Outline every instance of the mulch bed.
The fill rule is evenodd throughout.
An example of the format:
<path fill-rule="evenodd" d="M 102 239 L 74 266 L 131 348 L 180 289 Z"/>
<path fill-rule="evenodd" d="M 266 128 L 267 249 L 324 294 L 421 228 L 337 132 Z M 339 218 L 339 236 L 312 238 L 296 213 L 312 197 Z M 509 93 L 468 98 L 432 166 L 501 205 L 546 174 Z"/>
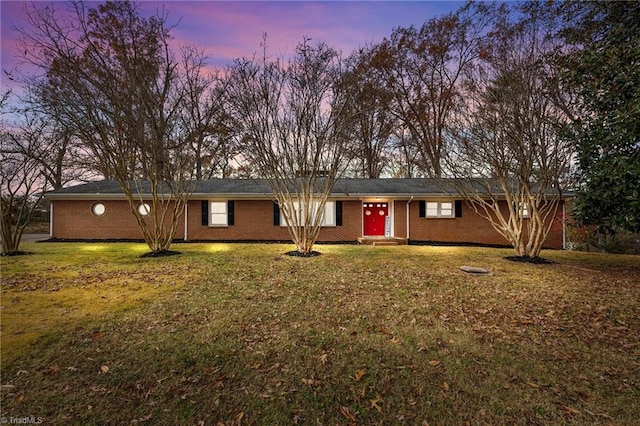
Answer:
<path fill-rule="evenodd" d="M 536 264 L 553 264 L 556 263 L 550 260 L 539 257 L 519 256 L 508 256 L 504 258 L 511 261 L 518 262 Z"/>
<path fill-rule="evenodd" d="M 142 255 L 141 254 L 141 258 L 152 258 L 165 257 L 177 255 L 181 254 L 182 253 L 178 251 L 164 250 L 165 251 L 153 252 L 149 252 Z"/>
<path fill-rule="evenodd" d="M 296 257 L 316 257 L 321 255 L 321 253 L 316 251 L 313 251 L 305 253 L 295 250 L 294 251 L 290 251 L 285 253 L 285 255 Z"/>

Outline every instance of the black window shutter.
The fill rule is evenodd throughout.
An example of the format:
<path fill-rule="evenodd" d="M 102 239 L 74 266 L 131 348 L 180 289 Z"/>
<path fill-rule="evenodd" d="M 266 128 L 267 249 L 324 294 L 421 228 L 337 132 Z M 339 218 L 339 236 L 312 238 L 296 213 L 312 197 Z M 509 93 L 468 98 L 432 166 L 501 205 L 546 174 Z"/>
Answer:
<path fill-rule="evenodd" d="M 276 226 L 280 226 L 280 210 L 277 202 L 273 202 L 273 225 Z"/>
<path fill-rule="evenodd" d="M 234 224 L 234 201 L 231 200 L 227 202 L 227 225 L 229 226 L 233 226 Z"/>
<path fill-rule="evenodd" d="M 422 218 L 426 217 L 426 204 L 425 200 L 419 200 L 419 217 Z"/>
<path fill-rule="evenodd" d="M 342 226 L 343 224 L 343 209 L 342 201 L 337 201 L 335 202 L 336 214 L 336 226 Z"/>
<path fill-rule="evenodd" d="M 455 200 L 455 217 L 457 218 L 461 218 L 462 216 L 462 200 Z"/>
<path fill-rule="evenodd" d="M 208 207 L 209 201 L 205 200 L 201 202 L 202 207 L 201 218 L 201 223 L 204 227 L 209 225 L 208 212 Z"/>

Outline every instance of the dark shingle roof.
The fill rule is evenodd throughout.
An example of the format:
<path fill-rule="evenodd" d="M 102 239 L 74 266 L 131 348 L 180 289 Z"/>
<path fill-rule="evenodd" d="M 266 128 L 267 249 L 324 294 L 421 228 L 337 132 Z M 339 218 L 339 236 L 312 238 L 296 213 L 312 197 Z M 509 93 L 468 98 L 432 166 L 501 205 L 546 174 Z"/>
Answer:
<path fill-rule="evenodd" d="M 452 181 L 448 179 L 417 178 L 384 179 L 346 178 L 337 180 L 332 191 L 332 197 L 352 197 L 385 196 L 392 197 L 431 196 L 453 196 L 457 194 Z M 271 198 L 271 191 L 267 181 L 263 179 L 211 179 L 196 182 L 192 198 L 196 199 L 214 196 L 253 198 Z M 104 180 L 69 187 L 47 193 L 49 199 L 96 198 L 123 198 L 123 193 L 117 181 Z M 137 182 L 143 194 L 149 194 L 149 182 Z M 481 192 L 487 191 L 479 184 L 477 190 Z"/>
<path fill-rule="evenodd" d="M 445 195 L 454 193 L 453 187 L 445 180 L 415 179 L 338 179 L 333 188 L 332 196 L 400 196 L 423 195 Z M 247 196 L 266 197 L 270 196 L 271 191 L 266 180 L 260 179 L 212 179 L 197 181 L 192 197 L 217 195 L 228 196 Z M 47 193 L 49 198 L 85 198 L 92 196 L 118 197 L 124 195 L 117 181 L 104 180 L 72 186 Z M 148 182 L 139 182 L 143 194 L 149 192 Z"/>

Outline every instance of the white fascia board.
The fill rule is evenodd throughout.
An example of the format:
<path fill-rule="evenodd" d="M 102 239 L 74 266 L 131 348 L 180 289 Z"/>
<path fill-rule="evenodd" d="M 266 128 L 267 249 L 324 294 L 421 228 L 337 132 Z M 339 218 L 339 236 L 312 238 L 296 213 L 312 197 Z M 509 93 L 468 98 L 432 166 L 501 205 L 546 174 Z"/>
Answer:
<path fill-rule="evenodd" d="M 81 194 L 76 193 L 72 194 L 49 194 L 45 195 L 45 198 L 51 200 L 126 200 L 125 194 L 115 194 L 111 193 L 107 194 L 99 193 L 83 193 Z M 142 198 L 150 198 L 150 196 L 146 194 L 142 194 Z"/>

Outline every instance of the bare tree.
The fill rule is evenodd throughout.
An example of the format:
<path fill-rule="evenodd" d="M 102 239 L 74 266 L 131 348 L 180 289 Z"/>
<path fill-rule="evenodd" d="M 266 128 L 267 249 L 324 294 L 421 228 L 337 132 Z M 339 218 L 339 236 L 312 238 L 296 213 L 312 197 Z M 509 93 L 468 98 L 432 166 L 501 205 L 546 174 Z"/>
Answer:
<path fill-rule="evenodd" d="M 20 253 L 19 248 L 23 232 L 30 221 L 47 188 L 47 181 L 43 164 L 37 151 L 41 148 L 40 138 L 44 131 L 44 126 L 33 127 L 26 123 L 21 127 L 10 127 L 4 122 L 5 110 L 10 93 L 5 91 L 0 99 L 0 109 L 2 113 L 2 125 L 0 133 L 0 234 L 2 250 L 2 255 L 15 255 Z"/>
<path fill-rule="evenodd" d="M 424 170 L 418 148 L 409 131 L 404 126 L 400 125 L 393 131 L 391 138 L 390 155 L 391 159 L 388 164 L 392 176 L 396 178 L 412 178 L 425 176 Z"/>
<path fill-rule="evenodd" d="M 13 144 L 12 148 L 16 154 L 28 155 L 41 164 L 43 176 L 47 181 L 47 187 L 54 190 L 61 188 L 70 182 L 84 181 L 95 177 L 96 173 L 92 171 L 87 160 L 87 152 L 69 127 L 59 120 L 59 115 L 54 111 L 43 109 L 38 99 L 34 98 L 28 94 L 19 101 L 20 108 L 15 108 L 13 115 L 23 137 L 13 139 Z"/>
<path fill-rule="evenodd" d="M 149 248 L 157 254 L 168 250 L 193 186 L 188 179 L 193 169 L 194 156 L 190 148 L 192 140 L 198 140 L 207 127 L 207 117 L 193 117 L 197 112 L 193 104 L 201 98 L 201 92 L 207 89 L 206 81 L 199 80 L 204 63 L 203 55 L 193 50 L 183 50 L 182 61 L 176 60 L 169 46 L 170 33 L 165 12 L 147 18 L 142 18 L 136 2 L 110 2 L 91 8 L 80 2 L 72 2 L 70 11 L 62 16 L 54 5 L 34 6 L 27 9 L 29 28 L 21 30 L 29 60 L 47 73 L 34 88 L 42 105 L 58 113 L 61 121 L 79 138 L 96 161 L 96 165 L 106 177 L 114 179 L 120 184 Z"/>
<path fill-rule="evenodd" d="M 487 29 L 497 14 L 492 5 L 467 3 L 458 11 L 428 21 L 419 29 L 412 27 L 395 29 L 389 38 L 382 41 L 376 48 L 371 64 L 384 74 L 387 86 L 391 89 L 394 99 L 391 109 L 412 137 L 405 139 L 414 142 L 420 155 L 423 172 L 434 177 L 442 176 L 442 161 L 445 154 L 450 119 L 464 103 L 459 88 L 463 75 L 470 70 L 475 59 L 482 54 Z"/>
<path fill-rule="evenodd" d="M 397 118 L 389 110 L 389 106 L 392 100 L 392 92 L 386 87 L 383 74 L 371 65 L 372 56 L 374 52 L 373 48 L 362 48 L 352 53 L 348 60 L 348 70 L 343 77 L 343 84 L 350 85 L 353 92 L 352 113 L 354 118 L 353 125 L 353 135 L 349 150 L 351 161 L 350 173 L 358 177 L 378 178 L 390 165 L 392 133 L 399 123 Z"/>
<path fill-rule="evenodd" d="M 279 59 L 268 59 L 265 36 L 263 57 L 237 60 L 229 70 L 228 94 L 229 110 L 236 120 L 242 155 L 261 177 L 267 179 L 298 251 L 303 254 L 309 254 L 319 234 L 327 199 L 335 182 L 345 168 L 345 147 L 348 140 L 349 114 L 347 86 L 340 84 L 342 65 L 338 53 L 321 42 L 312 47 L 306 39 L 297 46 L 294 57 L 286 64 Z"/>
<path fill-rule="evenodd" d="M 204 52 L 192 46 L 188 46 L 182 49 L 182 67 L 184 71 L 181 77 L 181 83 L 185 89 L 185 107 L 188 113 L 180 115 L 180 124 L 189 144 L 195 162 L 194 179 L 199 180 L 212 177 L 217 174 L 224 175 L 230 158 L 236 153 L 230 134 L 228 113 L 224 110 L 225 80 L 218 73 L 206 74 L 202 71 L 206 65 L 206 57 Z"/>
<path fill-rule="evenodd" d="M 559 136 L 560 127 L 566 123 L 566 117 L 554 101 L 557 92 L 548 59 L 555 46 L 550 34 L 543 31 L 546 27 L 533 10 L 514 25 L 504 21 L 497 29 L 501 36 L 476 69 L 472 79 L 468 80 L 467 107 L 462 115 L 459 128 L 447 162 L 448 169 L 457 179 L 457 188 L 477 213 L 488 220 L 491 224 L 514 248 L 518 256 L 538 257 L 555 219 L 565 186 L 571 160 L 571 146 Z"/>

